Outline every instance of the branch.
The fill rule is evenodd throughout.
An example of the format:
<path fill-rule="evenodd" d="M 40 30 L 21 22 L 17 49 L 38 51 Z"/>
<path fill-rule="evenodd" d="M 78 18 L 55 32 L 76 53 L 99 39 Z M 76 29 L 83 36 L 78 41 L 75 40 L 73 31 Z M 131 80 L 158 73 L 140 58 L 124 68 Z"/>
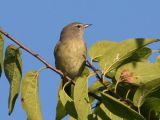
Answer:
<path fill-rule="evenodd" d="M 4 34 L 4 35 L 18 45 L 18 46 L 26 51 L 39 60 L 43 63 L 44 63 L 46 67 L 52 70 L 58 74 L 64 77 L 65 76 L 72 84 L 76 84 L 75 83 L 72 79 L 67 76 L 64 75 L 61 71 L 57 69 L 53 66 L 50 64 L 38 54 L 33 51 L 27 47 L 25 46 L 13 37 L 9 34 L 1 29 L 0 28 L 0 33 Z"/>
<path fill-rule="evenodd" d="M 87 60 L 86 59 L 87 66 L 93 70 L 93 71 L 96 75 L 97 79 L 100 79 L 98 80 L 102 81 L 102 79 L 98 73 L 97 69 Z"/>
<path fill-rule="evenodd" d="M 96 77 L 102 85 L 106 88 L 107 88 L 105 84 L 103 82 L 102 76 L 101 78 L 100 75 L 98 73 L 97 69 L 87 60 L 86 59 L 86 63 L 89 68 L 91 68 L 96 75 Z"/>

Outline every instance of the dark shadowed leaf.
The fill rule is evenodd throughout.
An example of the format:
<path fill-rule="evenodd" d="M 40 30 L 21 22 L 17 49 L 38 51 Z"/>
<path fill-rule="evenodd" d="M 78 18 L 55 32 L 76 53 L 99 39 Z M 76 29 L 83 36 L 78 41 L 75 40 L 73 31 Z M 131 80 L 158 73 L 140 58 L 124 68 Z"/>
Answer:
<path fill-rule="evenodd" d="M 0 76 L 1 78 L 2 70 L 3 64 L 2 66 L 3 62 L 3 55 L 4 41 L 4 35 L 0 33 Z"/>
<path fill-rule="evenodd" d="M 27 115 L 27 119 L 30 120 L 43 120 L 41 110 L 39 97 L 38 92 L 38 80 L 39 72 L 35 71 L 29 71 L 24 77 L 22 81 L 21 92 L 21 101 L 23 108 L 25 111 Z"/>
<path fill-rule="evenodd" d="M 95 81 L 94 83 L 89 86 L 89 91 L 97 95 L 98 94 L 102 92 L 102 91 L 106 89 L 106 87 L 103 87 L 105 86 L 98 81 Z M 103 83 L 107 86 L 111 84 L 112 83 L 106 80 L 104 80 Z M 89 95 L 89 100 L 91 104 L 95 98 L 94 98 L 90 96 Z"/>
<path fill-rule="evenodd" d="M 152 53 L 152 50 L 151 49 L 147 47 L 144 47 L 139 49 L 127 60 L 130 61 L 134 61 L 132 60 L 137 61 L 146 61 Z"/>
<path fill-rule="evenodd" d="M 102 102 L 109 111 L 117 116 L 118 116 L 125 119 L 130 120 L 134 119 L 137 120 L 144 120 L 144 119 L 141 115 L 131 108 L 122 102 L 117 99 L 113 97 L 108 94 L 104 93 L 100 94 L 102 95 Z"/>
<path fill-rule="evenodd" d="M 63 105 L 65 108 L 67 113 L 74 118 L 77 119 L 77 114 L 74 104 L 73 100 L 66 94 L 65 89 L 64 91 L 65 85 L 66 87 L 68 83 L 66 83 L 63 88 L 64 89 L 60 89 L 59 94 L 60 100 Z"/>
<path fill-rule="evenodd" d="M 108 107 L 104 107 L 106 106 L 102 103 L 96 108 L 95 107 L 94 113 L 96 116 L 98 120 L 126 120 L 114 114 L 110 111 L 106 108 Z"/>
<path fill-rule="evenodd" d="M 146 116 L 147 120 L 159 120 L 160 118 L 160 98 L 150 97 L 152 98 L 147 98 L 141 108 L 141 111 L 144 116 Z"/>
<path fill-rule="evenodd" d="M 13 45 L 9 45 L 6 49 L 5 53 L 4 66 L 4 70 L 6 77 L 8 80 L 10 84 L 9 102 L 9 116 L 12 113 L 15 103 L 19 93 L 20 88 L 20 84 L 22 76 L 22 66 L 21 53 L 20 49 L 16 48 L 17 47 Z"/>
<path fill-rule="evenodd" d="M 76 81 L 74 89 L 74 101 L 76 110 L 78 115 L 78 119 L 80 120 L 84 120 L 88 119 L 89 115 L 92 114 L 91 105 L 89 101 L 88 94 L 88 77 L 86 76 L 81 76 L 83 77 L 78 77 L 78 79 Z"/>
<path fill-rule="evenodd" d="M 56 120 L 60 120 L 67 115 L 67 113 L 64 106 L 63 105 L 60 99 L 59 93 L 61 89 L 62 90 L 63 90 L 62 86 L 62 82 L 64 81 L 61 81 L 59 86 L 58 95 L 58 101 L 56 109 Z"/>
<path fill-rule="evenodd" d="M 136 91 L 134 95 L 133 101 L 134 105 L 138 107 L 138 108 L 142 105 L 146 98 L 151 97 L 155 97 L 160 98 L 160 93 L 159 95 L 160 91 L 160 78 L 158 79 L 156 79 L 148 82 L 141 86 L 139 86 L 139 87 Z"/>

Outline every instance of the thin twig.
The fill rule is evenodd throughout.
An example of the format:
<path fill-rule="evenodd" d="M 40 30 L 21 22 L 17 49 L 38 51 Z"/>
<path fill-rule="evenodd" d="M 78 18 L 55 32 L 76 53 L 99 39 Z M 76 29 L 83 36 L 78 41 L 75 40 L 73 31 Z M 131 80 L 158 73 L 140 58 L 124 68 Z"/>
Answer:
<path fill-rule="evenodd" d="M 93 70 L 96 74 L 97 79 L 100 79 L 98 80 L 103 81 L 99 74 L 98 73 L 97 69 L 87 60 L 86 59 L 87 66 Z"/>
<path fill-rule="evenodd" d="M 93 71 L 96 75 L 96 77 L 101 84 L 106 88 L 107 88 L 105 84 L 103 82 L 102 76 L 101 78 L 96 68 L 86 59 L 86 65 L 93 70 Z"/>
<path fill-rule="evenodd" d="M 156 53 L 156 52 L 160 53 L 160 49 L 156 50 L 152 50 L 152 53 Z"/>
<path fill-rule="evenodd" d="M 32 55 L 43 63 L 44 63 L 46 67 L 52 70 L 58 74 L 64 77 L 65 76 L 72 84 L 76 84 L 75 83 L 72 79 L 67 76 L 64 75 L 61 71 L 57 69 L 53 66 L 50 64 L 38 54 L 33 51 L 27 47 L 25 46 L 13 37 L 9 34 L 1 29 L 0 28 L 0 32 L 6 36 L 8 38 L 18 45 L 18 46 L 26 51 Z"/>

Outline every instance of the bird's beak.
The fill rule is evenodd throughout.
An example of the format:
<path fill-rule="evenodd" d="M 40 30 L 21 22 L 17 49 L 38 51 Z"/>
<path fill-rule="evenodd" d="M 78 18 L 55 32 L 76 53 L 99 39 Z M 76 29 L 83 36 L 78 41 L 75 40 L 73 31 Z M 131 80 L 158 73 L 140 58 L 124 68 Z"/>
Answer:
<path fill-rule="evenodd" d="M 84 28 L 86 28 L 92 25 L 93 24 L 84 24 Z"/>

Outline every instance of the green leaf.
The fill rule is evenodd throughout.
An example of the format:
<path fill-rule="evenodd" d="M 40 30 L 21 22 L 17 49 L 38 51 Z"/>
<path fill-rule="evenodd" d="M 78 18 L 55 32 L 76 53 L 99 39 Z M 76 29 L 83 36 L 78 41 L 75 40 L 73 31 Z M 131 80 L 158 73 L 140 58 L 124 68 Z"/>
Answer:
<path fill-rule="evenodd" d="M 107 54 L 114 49 L 113 48 L 113 47 L 117 47 L 118 45 L 118 43 L 116 42 L 104 40 L 105 41 L 99 41 L 92 45 L 89 51 L 89 55 L 90 57 L 93 61 L 97 61 L 106 54 Z"/>
<path fill-rule="evenodd" d="M 148 61 L 149 56 L 151 55 L 152 51 L 150 48 L 144 47 L 139 49 L 138 49 L 135 53 L 131 55 L 132 56 L 123 61 L 119 64 L 120 66 L 126 64 L 130 62 L 134 62 L 138 61 L 136 62 L 141 61 Z M 114 78 L 117 70 L 117 66 L 116 68 L 108 72 L 105 76 L 110 78 Z"/>
<path fill-rule="evenodd" d="M 2 66 L 3 62 L 3 55 L 4 41 L 4 36 L 1 32 L 0 35 L 0 76 L 1 78 L 2 70 L 3 64 Z"/>
<path fill-rule="evenodd" d="M 106 106 L 102 103 L 96 108 L 95 108 L 94 112 L 98 120 L 126 120 L 114 114 L 110 111 L 106 108 L 108 107 L 104 107 Z"/>
<path fill-rule="evenodd" d="M 41 120 L 43 119 L 42 116 L 41 110 L 39 97 L 38 92 L 38 80 L 39 72 L 35 71 L 29 71 L 24 77 L 22 82 L 21 91 L 21 101 L 23 108 L 27 114 L 27 119 L 30 120 Z"/>
<path fill-rule="evenodd" d="M 4 70 L 6 77 L 8 80 L 10 84 L 9 102 L 9 115 L 11 114 L 14 108 L 15 103 L 19 93 L 20 88 L 20 84 L 22 76 L 22 64 L 21 53 L 20 49 L 16 48 L 17 47 L 13 45 L 9 45 L 6 49 L 5 53 L 4 66 Z"/>
<path fill-rule="evenodd" d="M 134 105 L 138 107 L 139 108 L 143 103 L 147 97 L 153 96 L 153 93 L 157 92 L 157 94 L 155 96 L 159 98 L 160 98 L 160 94 L 158 94 L 160 91 L 160 78 L 158 79 L 156 79 L 148 82 L 141 86 L 139 86 L 139 87 L 136 91 L 134 95 L 133 101 Z"/>
<path fill-rule="evenodd" d="M 125 119 L 130 120 L 134 119 L 139 120 L 143 120 L 145 119 L 134 110 L 122 102 L 117 99 L 113 97 L 108 94 L 104 93 L 100 94 L 102 95 L 102 102 L 108 110 L 117 116 L 118 116 Z"/>
<path fill-rule="evenodd" d="M 141 110 L 142 114 L 146 116 L 148 119 L 149 120 L 159 120 L 160 118 L 160 99 L 158 98 L 150 97 L 152 98 L 147 98 L 141 108 Z"/>
<path fill-rule="evenodd" d="M 56 109 L 56 120 L 60 120 L 67 115 L 67 113 L 64 106 L 63 105 L 60 99 L 59 93 L 61 89 L 62 90 L 63 89 L 62 84 L 63 81 L 61 81 L 59 86 L 58 95 L 58 101 Z"/>
<path fill-rule="evenodd" d="M 121 81 L 131 83 L 138 85 L 140 85 L 152 80 L 154 80 L 160 78 L 160 67 L 155 64 L 154 64 L 147 62 L 131 62 L 133 63 L 129 63 L 124 65 L 119 68 L 118 69 L 116 74 L 115 77 L 117 81 Z"/>
<path fill-rule="evenodd" d="M 104 75 L 110 71 L 116 68 L 123 63 L 126 59 L 131 57 L 135 52 L 141 48 L 149 44 L 154 42 L 158 42 L 159 40 L 150 38 L 152 39 L 136 38 L 138 39 L 130 39 L 120 42 L 116 47 L 112 47 L 112 49 L 105 54 L 99 61 L 100 61 L 100 67 L 102 71 L 102 72 Z"/>
<path fill-rule="evenodd" d="M 68 86 L 66 85 L 70 83 L 66 83 L 63 88 L 63 89 L 60 89 L 59 94 L 60 100 L 63 105 L 65 108 L 67 113 L 73 117 L 73 118 L 77 119 L 77 114 L 74 104 L 73 100 L 69 97 L 65 91 L 64 88 L 65 90 L 65 86 Z"/>
<path fill-rule="evenodd" d="M 92 114 L 91 105 L 89 101 L 88 94 L 88 77 L 86 76 L 82 76 L 84 77 L 78 77 L 78 79 L 76 81 L 74 89 L 74 100 L 75 106 L 78 116 L 78 120 L 84 120 L 89 119 L 87 118 L 91 115 L 89 114 Z"/>

